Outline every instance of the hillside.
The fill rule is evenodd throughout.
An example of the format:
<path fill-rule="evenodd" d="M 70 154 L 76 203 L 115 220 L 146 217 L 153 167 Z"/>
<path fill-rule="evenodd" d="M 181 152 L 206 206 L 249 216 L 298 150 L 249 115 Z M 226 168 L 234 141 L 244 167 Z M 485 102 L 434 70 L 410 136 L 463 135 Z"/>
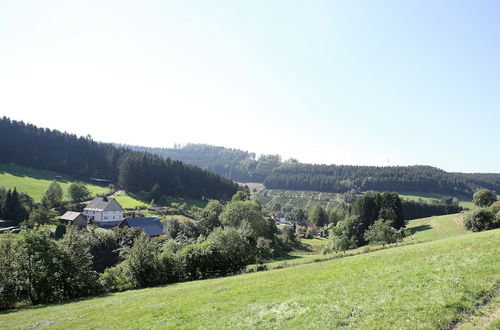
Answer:
<path fill-rule="evenodd" d="M 47 189 L 50 183 L 54 180 L 57 175 L 62 177 L 58 180 L 64 192 L 64 198 L 69 200 L 68 188 L 71 183 L 76 181 L 70 177 L 50 171 L 45 171 L 9 164 L 0 163 L 0 188 L 12 189 L 15 188 L 20 192 L 26 193 L 30 196 L 38 203 Z M 110 189 L 90 184 L 85 184 L 92 196 L 108 193 Z"/>
<path fill-rule="evenodd" d="M 67 328 L 140 328 L 236 328 L 323 328 L 328 327 L 373 328 L 444 328 L 460 319 L 500 283 L 500 260 L 497 253 L 500 248 L 500 229 L 431 242 L 390 249 L 357 256 L 283 269 L 216 279 L 184 283 L 155 288 L 120 293 L 61 304 L 28 308 L 0 314 L 0 322 L 5 328 L 34 327 Z"/>
<path fill-rule="evenodd" d="M 255 153 L 246 151 L 202 144 L 188 144 L 172 148 L 153 148 L 137 146 L 125 146 L 134 150 L 150 152 L 162 156 L 193 164 L 240 182 L 255 182 L 264 183 L 266 188 L 286 190 L 305 190 L 338 193 L 343 193 L 353 189 L 360 191 L 372 190 L 381 191 L 411 192 L 424 194 L 437 193 L 460 197 L 466 196 L 471 197 L 473 192 L 480 187 L 500 191 L 500 173 L 457 173 L 447 172 L 431 166 L 388 166 L 384 167 L 368 166 L 334 165 L 304 164 L 292 159 L 284 162 L 279 155 L 262 155 L 257 158 Z"/>
<path fill-rule="evenodd" d="M 434 240 L 469 234 L 472 232 L 466 230 L 463 224 L 464 214 L 450 214 L 448 215 L 436 216 L 412 220 L 408 221 L 407 228 L 410 229 L 413 234 L 411 239 L 419 241 L 425 241 Z"/>
<path fill-rule="evenodd" d="M 229 199 L 236 191 L 238 186 L 234 182 L 214 173 L 202 169 L 198 167 L 175 160 L 167 159 L 145 152 L 132 151 L 126 148 L 118 148 L 111 144 L 95 142 L 91 137 L 79 137 L 73 134 L 43 128 L 2 117 L 0 123 L 0 163 L 13 164 L 41 170 L 49 170 L 86 181 L 90 178 L 106 179 L 118 184 L 128 191 L 143 194 L 144 198 L 149 200 L 153 198 L 157 201 L 166 196 L 187 197 L 194 199 Z"/>

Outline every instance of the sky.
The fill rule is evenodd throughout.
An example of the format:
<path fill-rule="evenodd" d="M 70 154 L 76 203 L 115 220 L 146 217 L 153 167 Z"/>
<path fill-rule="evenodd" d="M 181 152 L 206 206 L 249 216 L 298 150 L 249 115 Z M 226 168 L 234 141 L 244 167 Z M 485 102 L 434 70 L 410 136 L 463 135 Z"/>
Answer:
<path fill-rule="evenodd" d="M 176 144 L 203 143 L 247 150 L 259 154 L 277 154 L 312 163 L 374 165 L 431 165 L 450 171 L 500 173 L 500 1 L 371 1 L 299 1 L 295 0 L 237 1 L 10 1 L 0 0 L 0 115 L 46 127 L 92 137 L 99 141 L 169 148 Z"/>

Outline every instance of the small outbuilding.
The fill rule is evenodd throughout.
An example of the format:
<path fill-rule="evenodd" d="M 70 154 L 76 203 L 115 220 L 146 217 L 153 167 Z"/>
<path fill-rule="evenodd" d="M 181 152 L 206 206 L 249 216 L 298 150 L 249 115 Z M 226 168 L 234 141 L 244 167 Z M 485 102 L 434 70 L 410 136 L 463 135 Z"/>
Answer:
<path fill-rule="evenodd" d="M 124 227 L 126 226 L 132 228 L 138 228 L 145 232 L 149 237 L 164 235 L 164 230 L 163 225 L 157 218 L 153 217 L 143 217 L 139 218 L 128 218 L 123 220 L 119 225 L 119 227 Z"/>
<path fill-rule="evenodd" d="M 87 220 L 85 216 L 81 213 L 79 212 L 67 211 L 65 214 L 60 217 L 60 222 L 65 224 L 68 225 L 73 225 L 82 228 L 87 226 Z"/>

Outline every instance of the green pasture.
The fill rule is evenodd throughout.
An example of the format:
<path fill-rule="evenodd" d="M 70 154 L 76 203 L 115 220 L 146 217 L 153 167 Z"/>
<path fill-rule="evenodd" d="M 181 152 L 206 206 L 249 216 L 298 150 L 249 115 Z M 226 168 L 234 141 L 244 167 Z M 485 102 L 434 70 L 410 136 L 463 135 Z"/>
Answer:
<path fill-rule="evenodd" d="M 495 230 L 395 248 L 322 262 L 282 269 L 208 280 L 189 282 L 107 295 L 66 303 L 44 306 L 38 306 L 0 313 L 0 325 L 5 328 L 52 328 L 56 329 L 83 328 L 150 328 L 271 329 L 320 329 L 341 327 L 349 329 L 428 329 L 445 328 L 464 319 L 470 311 L 495 289 L 500 282 L 500 259 L 497 254 L 500 249 L 500 230 Z"/>
<path fill-rule="evenodd" d="M 454 214 L 430 217 L 412 220 L 408 221 L 407 228 L 410 229 L 413 234 L 411 237 L 406 239 L 406 241 L 410 240 L 425 241 L 445 238 L 462 235 L 471 233 L 465 229 L 463 222 L 465 214 L 463 213 L 458 214 Z"/>
<path fill-rule="evenodd" d="M 49 171 L 38 170 L 10 164 L 6 164 L 0 163 L 0 187 L 8 189 L 16 188 L 20 192 L 28 193 L 35 201 L 39 202 L 49 185 L 58 175 L 63 178 L 58 180 L 64 192 L 64 198 L 69 200 L 68 188 L 71 183 L 76 181 L 69 176 L 59 174 Z M 103 187 L 89 184 L 85 184 L 93 196 L 108 193 L 110 189 Z"/>

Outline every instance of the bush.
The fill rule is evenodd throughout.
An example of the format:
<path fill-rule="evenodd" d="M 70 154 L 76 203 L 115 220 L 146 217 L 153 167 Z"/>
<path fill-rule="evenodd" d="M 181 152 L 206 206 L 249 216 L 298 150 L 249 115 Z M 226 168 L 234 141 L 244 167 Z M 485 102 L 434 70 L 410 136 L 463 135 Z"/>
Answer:
<path fill-rule="evenodd" d="M 14 245 L 14 240 L 8 239 L 2 239 L 0 242 L 0 310 L 12 308 L 19 299 L 18 294 L 18 281 L 19 281 L 16 264 L 17 257 L 17 252 Z"/>
<path fill-rule="evenodd" d="M 500 227 L 500 221 L 497 221 L 496 217 L 489 211 L 485 209 L 481 209 L 470 213 L 467 215 L 464 221 L 464 225 L 466 229 L 475 232 L 493 229 Z"/>
<path fill-rule="evenodd" d="M 90 193 L 86 185 L 80 182 L 75 182 L 69 185 L 68 191 L 72 201 L 78 202 L 90 198 Z"/>
<path fill-rule="evenodd" d="M 129 250 L 124 261 L 123 267 L 128 280 L 136 287 L 141 288 L 158 285 L 162 283 L 161 276 L 162 270 L 159 257 L 160 255 L 159 247 L 156 241 L 150 239 L 146 234 L 143 233 L 134 240 L 134 244 Z"/>
<path fill-rule="evenodd" d="M 256 250 L 256 262 L 257 264 L 261 264 L 270 259 L 273 255 L 274 251 L 273 247 L 273 243 L 271 240 L 263 238 L 264 237 L 260 237 L 257 239 Z"/>
<path fill-rule="evenodd" d="M 99 280 L 99 284 L 104 288 L 106 292 L 112 292 L 128 290 L 133 288 L 133 284 L 126 275 L 122 265 L 117 266 L 108 268 L 100 275 Z"/>
<path fill-rule="evenodd" d="M 473 201 L 475 205 L 482 207 L 487 207 L 491 205 L 495 202 L 497 201 L 497 197 L 496 193 L 488 189 L 481 189 L 477 191 L 476 191 L 473 196 Z"/>
<path fill-rule="evenodd" d="M 306 239 L 310 239 L 314 238 L 314 237 L 316 233 L 314 229 L 315 228 L 309 227 L 306 232 L 305 237 Z"/>
<path fill-rule="evenodd" d="M 54 237 L 57 239 L 61 239 L 65 235 L 67 230 L 66 229 L 66 225 L 62 224 L 58 224 L 54 233 Z"/>
<path fill-rule="evenodd" d="M 59 261 L 59 270 L 57 275 L 53 275 L 58 281 L 60 292 L 60 299 L 70 299 L 95 294 L 101 291 L 98 280 L 98 274 L 92 268 L 92 256 L 90 252 L 90 245 L 83 235 L 74 228 L 70 228 L 58 245 L 59 251 L 58 263 Z"/>
<path fill-rule="evenodd" d="M 381 244 L 385 247 L 385 244 L 395 243 L 402 240 L 402 236 L 399 231 L 398 231 L 390 225 L 391 221 L 387 220 L 379 219 L 372 225 L 369 228 L 364 234 L 365 239 L 371 244 L 374 245 Z"/>
<path fill-rule="evenodd" d="M 294 229 L 290 226 L 286 226 L 281 229 L 281 235 L 279 236 L 281 241 L 282 248 L 286 251 L 291 251 L 298 241 Z"/>

